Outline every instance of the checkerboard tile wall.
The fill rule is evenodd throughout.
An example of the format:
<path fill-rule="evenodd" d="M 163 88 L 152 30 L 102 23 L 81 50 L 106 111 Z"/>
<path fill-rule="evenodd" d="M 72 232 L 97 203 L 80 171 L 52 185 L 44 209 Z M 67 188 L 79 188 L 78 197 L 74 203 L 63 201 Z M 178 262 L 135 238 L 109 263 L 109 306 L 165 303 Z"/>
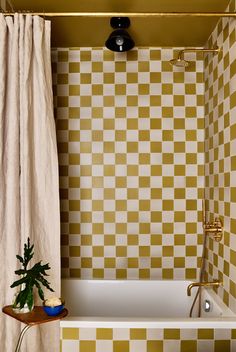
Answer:
<path fill-rule="evenodd" d="M 126 329 L 118 329 L 68 328 L 61 328 L 61 352 L 149 352 L 233 352 L 236 348 L 236 330 L 226 330 L 222 329 L 218 330 L 210 329 Z"/>
<path fill-rule="evenodd" d="M 62 238 L 62 273 L 64 277 L 120 279 L 196 279 L 202 248 L 201 201 L 204 183 L 204 90 L 202 57 L 194 54 L 189 54 L 189 58 L 193 60 L 191 66 L 185 70 L 171 67 L 169 60 L 177 55 L 178 50 L 154 48 L 136 49 L 126 53 L 114 53 L 102 48 L 82 48 L 78 49 L 56 49 L 52 52 L 54 79 L 55 107 L 57 123 L 60 171 Z"/>
<path fill-rule="evenodd" d="M 206 194 L 208 215 L 208 219 L 212 219 L 219 215 L 224 225 L 224 233 L 222 242 L 218 243 L 209 238 L 207 245 L 208 249 L 207 254 L 207 279 L 218 278 L 223 281 L 223 287 L 219 288 L 218 293 L 227 305 L 236 312 L 236 27 L 235 20 L 229 19 L 222 19 L 219 22 L 208 41 L 207 45 L 212 46 L 218 45 L 221 49 L 220 54 L 215 56 L 210 55 L 206 56 L 205 63 L 205 85 L 206 89 L 205 96 L 206 126 L 206 165 L 205 169 L 206 177 Z M 230 4 L 229 11 L 236 11 L 235 0 Z"/>

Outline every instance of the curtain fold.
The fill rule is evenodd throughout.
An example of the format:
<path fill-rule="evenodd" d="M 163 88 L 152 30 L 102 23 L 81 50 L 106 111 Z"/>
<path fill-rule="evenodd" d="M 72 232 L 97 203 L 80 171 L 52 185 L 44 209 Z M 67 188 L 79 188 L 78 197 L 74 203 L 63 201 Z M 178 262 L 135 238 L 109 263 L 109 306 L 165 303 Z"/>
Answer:
<path fill-rule="evenodd" d="M 0 264 L 3 269 L 0 278 L 1 306 L 12 303 L 14 291 L 9 286 L 15 279 L 14 271 L 18 268 L 15 255 L 22 252 L 24 244 L 29 236 L 35 247 L 34 262 L 41 260 L 49 263 L 51 267 L 49 280 L 57 295 L 60 295 L 60 233 L 59 200 L 58 167 L 55 126 L 53 112 L 53 101 L 51 73 L 50 23 L 37 16 L 15 14 L 14 18 L 0 15 L 0 156 L 1 160 L 0 171 Z M 59 351 L 59 323 L 49 323 L 36 327 L 32 327 L 26 334 L 22 350 L 29 352 L 54 352 Z M 19 322 L 0 314 L 0 352 L 13 352 L 20 326 Z M 45 289 L 45 296 L 51 292 Z"/>

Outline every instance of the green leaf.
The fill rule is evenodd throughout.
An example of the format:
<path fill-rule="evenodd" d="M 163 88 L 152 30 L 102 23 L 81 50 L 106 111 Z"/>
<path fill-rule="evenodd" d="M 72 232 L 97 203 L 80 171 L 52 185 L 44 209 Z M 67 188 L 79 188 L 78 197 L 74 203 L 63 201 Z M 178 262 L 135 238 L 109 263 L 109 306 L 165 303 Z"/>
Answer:
<path fill-rule="evenodd" d="M 33 296 L 33 291 L 32 289 L 28 291 L 27 299 L 27 303 L 30 310 L 31 312 L 33 305 L 34 301 Z"/>
<path fill-rule="evenodd" d="M 21 285 L 27 282 L 27 277 L 24 277 L 14 282 L 10 287 L 13 288 L 19 285 Z"/>
<path fill-rule="evenodd" d="M 20 291 L 17 296 L 15 302 L 16 307 L 18 304 L 19 303 L 20 303 L 22 295 L 23 295 L 23 291 Z"/>
<path fill-rule="evenodd" d="M 16 257 L 22 264 L 24 262 L 23 258 L 19 255 L 16 255 Z"/>
<path fill-rule="evenodd" d="M 23 265 L 25 270 L 26 269 L 30 260 L 31 260 L 34 254 L 33 251 L 34 245 L 30 246 L 30 240 L 29 237 L 26 244 L 24 244 L 24 260 Z"/>
<path fill-rule="evenodd" d="M 27 271 L 23 269 L 18 269 L 20 270 L 16 270 L 15 273 L 15 274 L 20 275 L 24 275 L 28 272 Z"/>
<path fill-rule="evenodd" d="M 52 292 L 54 292 L 54 290 L 50 287 L 49 283 L 50 284 L 49 282 L 40 275 L 36 280 L 41 282 L 46 288 Z"/>
<path fill-rule="evenodd" d="M 35 280 L 35 284 L 38 289 L 38 293 L 40 298 L 42 299 L 40 300 L 44 300 L 44 293 L 39 283 Z"/>

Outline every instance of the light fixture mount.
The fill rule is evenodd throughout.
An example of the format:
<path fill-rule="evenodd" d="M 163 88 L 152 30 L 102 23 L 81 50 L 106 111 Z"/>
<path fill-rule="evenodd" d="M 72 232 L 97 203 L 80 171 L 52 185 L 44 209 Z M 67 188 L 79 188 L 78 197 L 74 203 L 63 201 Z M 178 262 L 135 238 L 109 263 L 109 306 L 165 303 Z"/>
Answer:
<path fill-rule="evenodd" d="M 112 28 L 117 29 L 125 29 L 129 28 L 130 24 L 130 19 L 127 17 L 112 17 L 110 20 L 110 24 Z"/>

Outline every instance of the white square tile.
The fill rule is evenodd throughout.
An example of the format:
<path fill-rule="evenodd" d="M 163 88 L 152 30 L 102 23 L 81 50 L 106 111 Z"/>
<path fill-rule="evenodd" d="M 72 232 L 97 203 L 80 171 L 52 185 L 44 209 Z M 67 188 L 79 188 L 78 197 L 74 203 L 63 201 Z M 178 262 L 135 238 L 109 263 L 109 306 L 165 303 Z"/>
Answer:
<path fill-rule="evenodd" d="M 96 352 L 113 352 L 113 341 L 99 340 L 97 340 L 96 343 Z"/>

